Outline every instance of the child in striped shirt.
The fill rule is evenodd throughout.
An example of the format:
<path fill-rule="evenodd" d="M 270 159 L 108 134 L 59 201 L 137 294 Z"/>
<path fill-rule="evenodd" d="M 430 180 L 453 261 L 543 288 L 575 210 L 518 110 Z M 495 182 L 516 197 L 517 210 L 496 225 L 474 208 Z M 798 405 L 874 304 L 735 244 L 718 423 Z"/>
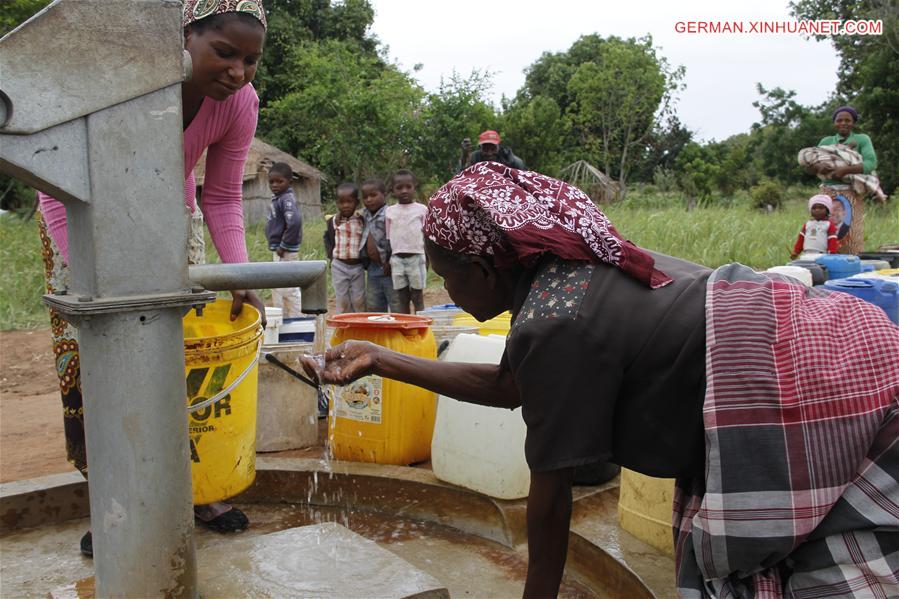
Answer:
<path fill-rule="evenodd" d="M 365 308 L 365 272 L 360 253 L 364 222 L 362 217 L 356 213 L 359 203 L 359 194 L 357 186 L 350 182 L 343 182 L 336 189 L 338 214 L 328 219 L 324 240 L 328 258 L 331 262 L 332 284 L 335 292 L 337 313 L 362 312 Z"/>

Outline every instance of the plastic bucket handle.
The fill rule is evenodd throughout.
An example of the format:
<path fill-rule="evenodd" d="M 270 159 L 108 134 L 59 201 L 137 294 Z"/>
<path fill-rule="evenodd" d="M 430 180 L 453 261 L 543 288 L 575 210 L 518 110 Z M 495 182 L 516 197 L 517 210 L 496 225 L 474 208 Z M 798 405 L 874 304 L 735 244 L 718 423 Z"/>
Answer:
<path fill-rule="evenodd" d="M 250 372 L 258 363 L 260 358 L 262 347 L 262 338 L 257 339 L 257 349 L 255 357 L 241 374 L 229 385 L 213 396 L 199 403 L 188 406 L 187 411 L 191 413 L 198 411 L 216 402 L 226 396 L 244 380 Z"/>

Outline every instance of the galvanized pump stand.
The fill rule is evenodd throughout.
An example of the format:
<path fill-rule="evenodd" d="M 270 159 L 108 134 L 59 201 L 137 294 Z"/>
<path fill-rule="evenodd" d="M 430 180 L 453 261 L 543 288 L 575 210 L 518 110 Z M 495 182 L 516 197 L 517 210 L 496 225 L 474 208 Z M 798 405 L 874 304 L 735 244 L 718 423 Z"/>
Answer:
<path fill-rule="evenodd" d="M 241 288 L 303 286 L 303 312 L 324 313 L 327 300 L 323 262 L 206 266 L 189 275 L 186 259 L 188 220 L 183 199 L 184 173 L 182 139 L 181 82 L 189 72 L 189 58 L 183 51 L 179 0 L 58 0 L 0 41 L 0 170 L 56 197 L 67 206 L 71 286 L 61 294 L 45 296 L 45 302 L 78 327 L 86 428 L 97 595 L 103 597 L 197 597 L 184 370 L 182 315 L 192 307 L 200 307 L 215 298 L 211 290 Z"/>

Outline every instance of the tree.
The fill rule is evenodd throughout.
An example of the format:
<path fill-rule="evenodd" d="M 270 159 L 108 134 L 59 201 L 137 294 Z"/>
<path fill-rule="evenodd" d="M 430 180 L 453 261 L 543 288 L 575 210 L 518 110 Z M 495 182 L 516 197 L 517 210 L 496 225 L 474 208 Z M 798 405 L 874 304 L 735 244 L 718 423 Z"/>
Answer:
<path fill-rule="evenodd" d="M 617 178 L 624 192 L 629 172 L 637 162 L 644 160 L 654 131 L 659 131 L 658 123 L 670 116 L 673 95 L 680 85 L 684 72 L 683 67 L 671 69 L 665 58 L 658 55 L 650 37 L 635 39 L 605 38 L 593 34 L 580 37 L 567 51 L 544 54 L 526 70 L 525 84 L 506 108 L 505 119 L 517 151 L 532 165 L 550 170 L 582 158 L 604 169 L 607 174 Z M 642 171 L 652 172 L 653 168 L 643 163 Z M 529 140 L 539 134 L 540 140 L 534 143 Z M 558 107 L 560 116 L 556 119 L 554 106 Z"/>
<path fill-rule="evenodd" d="M 637 160 L 631 172 L 631 178 L 643 182 L 654 181 L 657 172 L 669 173 L 675 169 L 678 156 L 685 146 L 693 140 L 693 133 L 679 120 L 677 116 L 672 114 L 664 124 L 658 123 L 651 133 L 642 149 L 642 154 Z"/>
<path fill-rule="evenodd" d="M 526 77 L 524 85 L 516 96 L 516 100 L 523 104 L 538 96 L 543 96 L 554 100 L 559 106 L 562 112 L 566 112 L 573 99 L 569 93 L 568 84 L 578 67 L 585 62 L 601 62 L 601 49 L 607 41 L 596 33 L 580 37 L 567 51 L 556 53 L 544 52 L 539 59 L 525 70 Z"/>
<path fill-rule="evenodd" d="M 408 121 L 419 105 L 423 92 L 405 74 L 391 66 L 385 67 L 378 59 L 359 51 L 358 45 L 350 41 L 328 40 L 321 42 L 306 42 L 292 48 L 283 68 L 293 74 L 285 95 L 272 101 L 261 113 L 260 134 L 285 151 L 307 159 L 321 169 L 333 180 L 357 180 L 397 168 L 405 162 L 404 151 L 412 142 Z"/>
<path fill-rule="evenodd" d="M 893 194 L 899 185 L 899 11 L 895 0 L 798 0 L 790 4 L 792 16 L 802 19 L 869 19 L 882 21 L 883 35 L 852 36 L 852 35 L 827 36 L 840 56 L 838 95 L 852 102 L 861 114 L 860 127 L 872 137 L 878 156 L 880 181 L 888 194 Z M 820 41 L 825 36 L 816 36 Z"/>
<path fill-rule="evenodd" d="M 679 182 L 681 187 L 690 199 L 690 206 L 699 201 L 706 201 L 711 197 L 716 187 L 716 182 L 722 175 L 722 168 L 719 162 L 718 157 L 708 145 L 703 146 L 695 142 L 691 142 L 684 147 L 677 160 L 677 168 L 679 172 Z"/>
<path fill-rule="evenodd" d="M 612 37 L 599 47 L 599 62 L 587 61 L 578 66 L 568 83 L 568 92 L 572 100 L 567 112 L 572 124 L 575 137 L 585 148 L 590 159 L 601 165 L 608 175 L 617 177 L 620 189 L 624 193 L 628 173 L 660 117 L 668 115 L 673 92 L 677 90 L 684 73 L 683 68 L 670 70 L 665 58 L 657 56 L 650 37 L 624 40 Z"/>
<path fill-rule="evenodd" d="M 731 196 L 739 189 L 748 189 L 758 178 L 752 159 L 749 134 L 737 134 L 719 142 L 713 142 L 707 145 L 708 150 L 717 158 L 720 169 L 713 179 L 715 186 L 725 196 Z"/>
<path fill-rule="evenodd" d="M 796 157 L 799 149 L 816 145 L 830 131 L 828 103 L 814 108 L 803 106 L 794 101 L 795 91 L 776 88 L 769 90 L 760 84 L 756 85 L 761 98 L 752 104 L 761 112 L 761 122 L 753 124 L 748 150 L 758 164 L 763 175 L 786 183 L 809 177 L 798 165 Z"/>
<path fill-rule="evenodd" d="M 260 107 L 265 108 L 269 102 L 285 95 L 290 88 L 295 75 L 285 66 L 294 47 L 312 41 L 338 40 L 355 43 L 357 50 L 369 58 L 383 63 L 377 52 L 377 40 L 368 33 L 373 22 L 374 12 L 368 0 L 348 0 L 336 4 L 329 0 L 266 0 L 265 5 L 267 14 L 268 28 L 263 58 L 256 75 L 254 83 L 260 98 Z"/>
<path fill-rule="evenodd" d="M 498 127 L 498 117 L 487 97 L 492 84 L 490 73 L 474 71 L 466 78 L 454 72 L 448 79 L 442 79 L 438 91 L 427 95 L 421 107 L 412 116 L 410 126 L 415 132 L 413 145 L 409 149 L 413 170 L 423 179 L 431 179 L 434 184 L 446 181 L 454 175 L 461 155 L 460 142 L 465 137 L 475 139 L 482 130 Z"/>
<path fill-rule="evenodd" d="M 559 105 L 554 99 L 543 95 L 537 95 L 527 102 L 521 103 L 517 101 L 507 104 L 505 108 L 502 128 L 504 141 L 514 149 L 515 153 L 523 158 L 529 168 L 553 176 L 558 176 L 562 167 L 569 162 L 565 147 L 570 135 L 570 122 L 565 118 Z"/>

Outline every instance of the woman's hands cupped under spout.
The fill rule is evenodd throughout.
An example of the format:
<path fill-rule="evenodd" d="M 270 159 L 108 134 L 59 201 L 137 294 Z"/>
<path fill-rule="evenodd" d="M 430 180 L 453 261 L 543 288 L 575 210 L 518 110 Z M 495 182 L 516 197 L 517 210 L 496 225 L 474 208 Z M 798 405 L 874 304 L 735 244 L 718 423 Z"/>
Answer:
<path fill-rule="evenodd" d="M 376 344 L 360 341 L 347 341 L 325 352 L 324 367 L 311 355 L 301 355 L 301 362 L 306 373 L 320 383 L 344 385 L 360 378 L 374 373 L 378 355 L 382 348 Z"/>

